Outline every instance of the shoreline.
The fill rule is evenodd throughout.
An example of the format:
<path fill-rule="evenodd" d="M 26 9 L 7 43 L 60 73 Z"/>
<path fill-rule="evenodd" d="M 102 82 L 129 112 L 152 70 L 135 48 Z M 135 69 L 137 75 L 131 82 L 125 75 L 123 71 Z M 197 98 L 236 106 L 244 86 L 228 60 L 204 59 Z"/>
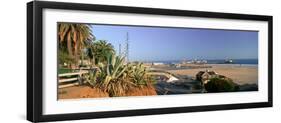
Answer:
<path fill-rule="evenodd" d="M 241 67 L 239 66 L 244 67 L 258 67 L 258 64 L 204 64 L 206 65 L 210 65 L 213 66 L 211 65 L 216 66 L 228 66 Z"/>
<path fill-rule="evenodd" d="M 234 82 L 240 85 L 247 84 L 257 84 L 258 86 L 258 65 L 252 66 L 242 66 L 235 64 L 206 64 L 201 66 L 210 66 L 212 67 L 200 68 L 188 69 L 184 69 L 166 70 L 168 71 L 175 74 L 182 75 L 187 75 L 195 78 L 197 73 L 200 71 L 207 71 L 205 70 L 213 71 L 221 75 L 223 75 L 232 79 L 233 79 Z"/>

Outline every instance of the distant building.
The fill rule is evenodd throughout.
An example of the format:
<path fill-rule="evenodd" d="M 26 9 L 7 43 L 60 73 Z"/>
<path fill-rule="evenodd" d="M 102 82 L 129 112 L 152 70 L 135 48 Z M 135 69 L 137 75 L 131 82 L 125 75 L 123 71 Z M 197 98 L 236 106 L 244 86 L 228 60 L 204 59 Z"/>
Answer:
<path fill-rule="evenodd" d="M 233 60 L 231 59 L 226 59 L 224 63 L 229 64 L 233 63 Z"/>
<path fill-rule="evenodd" d="M 153 62 L 152 65 L 164 65 L 164 63 L 158 62 Z"/>
<path fill-rule="evenodd" d="M 176 69 L 177 68 L 181 68 L 181 64 L 175 64 Z"/>
<path fill-rule="evenodd" d="M 181 68 L 182 64 L 179 64 L 173 63 L 168 65 L 170 65 L 170 67 L 178 68 Z"/>
<path fill-rule="evenodd" d="M 183 61 L 182 64 L 207 64 L 208 63 L 207 60 L 201 60 L 193 59 L 195 60 Z"/>
<path fill-rule="evenodd" d="M 207 64 L 207 60 L 197 60 L 193 62 L 196 64 Z"/>

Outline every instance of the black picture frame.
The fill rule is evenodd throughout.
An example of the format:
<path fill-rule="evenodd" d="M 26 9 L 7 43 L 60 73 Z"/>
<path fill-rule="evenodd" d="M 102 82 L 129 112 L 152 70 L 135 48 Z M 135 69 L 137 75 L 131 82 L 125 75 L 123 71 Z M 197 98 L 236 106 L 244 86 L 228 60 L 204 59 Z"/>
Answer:
<path fill-rule="evenodd" d="M 163 9 L 149 8 L 131 7 L 119 6 L 97 5 L 89 4 L 71 3 L 55 2 L 35 1 L 27 3 L 27 120 L 34 122 L 55 121 L 72 120 L 87 119 L 128 116 L 145 115 L 165 114 L 176 113 L 207 111 L 219 110 L 240 109 L 250 108 L 269 107 L 273 107 L 273 96 L 272 92 L 273 76 L 272 70 L 273 66 L 273 49 L 272 51 L 273 45 L 273 16 L 239 14 L 225 13 L 209 12 L 193 11 L 177 10 Z M 42 65 L 42 27 L 42 19 L 43 15 L 42 10 L 46 8 L 55 9 L 77 10 L 96 11 L 107 12 L 130 13 L 157 15 L 182 16 L 194 17 L 215 18 L 229 19 L 250 20 L 264 21 L 268 22 L 268 101 L 264 102 L 233 104 L 216 105 L 198 106 L 180 107 L 166 108 L 150 109 L 130 110 L 114 111 L 100 112 L 67 114 L 47 115 L 42 114 L 43 108 L 42 106 L 43 102 L 42 88 L 43 90 L 42 79 L 43 68 Z"/>

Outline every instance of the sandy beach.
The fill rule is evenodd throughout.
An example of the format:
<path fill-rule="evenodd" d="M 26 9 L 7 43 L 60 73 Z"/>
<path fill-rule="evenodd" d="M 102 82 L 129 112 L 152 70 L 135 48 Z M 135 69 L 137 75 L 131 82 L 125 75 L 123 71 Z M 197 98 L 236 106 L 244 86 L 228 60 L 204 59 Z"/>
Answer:
<path fill-rule="evenodd" d="M 211 66 L 211 68 L 205 68 L 189 69 L 171 70 L 169 70 L 169 72 L 181 75 L 188 75 L 194 77 L 199 71 L 203 71 L 208 70 L 217 72 L 218 74 L 226 76 L 232 79 L 233 79 L 234 82 L 238 84 L 258 84 L 258 68 L 257 66 L 253 66 L 241 65 L 243 66 L 232 64 L 205 64 L 205 66 Z"/>
<path fill-rule="evenodd" d="M 230 78 L 236 83 L 240 85 L 249 84 L 254 84 L 258 85 L 258 67 L 254 65 L 248 65 L 226 64 L 199 64 L 201 65 L 195 64 L 186 64 L 188 65 L 184 65 L 184 67 L 180 68 L 176 68 L 170 67 L 166 65 L 162 65 L 154 66 L 154 68 L 156 68 L 167 71 L 174 74 L 192 76 L 190 77 L 195 78 L 196 74 L 200 71 L 211 70 L 209 71 L 214 71 L 218 74 L 223 75 Z M 133 91 L 130 91 L 125 95 L 128 96 L 154 95 L 159 94 L 172 94 L 191 93 L 195 93 L 189 88 L 193 86 L 179 83 L 171 83 L 161 82 L 154 85 L 155 89 L 150 87 L 148 89 L 142 88 L 142 90 L 137 89 Z M 60 89 L 59 88 L 58 98 L 61 99 L 86 98 L 89 98 L 108 97 L 108 93 L 103 92 L 98 88 L 91 88 L 87 86 L 73 86 L 75 87 L 71 87 Z M 188 68 L 183 68 L 185 67 L 190 67 Z M 181 84 L 181 86 L 179 85 L 177 84 Z M 170 93 L 166 93 L 166 91 L 168 92 Z M 249 87 L 246 88 L 249 89 Z"/>

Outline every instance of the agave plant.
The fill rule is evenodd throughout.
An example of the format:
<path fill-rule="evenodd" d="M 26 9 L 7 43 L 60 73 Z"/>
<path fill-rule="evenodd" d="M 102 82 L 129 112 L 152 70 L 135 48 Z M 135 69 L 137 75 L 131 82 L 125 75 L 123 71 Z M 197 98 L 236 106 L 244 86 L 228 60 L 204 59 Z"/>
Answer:
<path fill-rule="evenodd" d="M 124 65 L 124 59 L 119 57 L 120 56 L 116 56 L 116 57 L 113 55 L 109 54 L 107 57 L 107 63 L 105 66 L 103 63 L 99 63 L 100 68 L 102 72 L 103 73 L 107 73 L 103 75 L 107 75 L 105 77 L 104 83 L 105 85 L 110 84 L 108 83 L 112 80 L 116 80 L 121 77 L 121 76 L 127 68 L 128 67 Z"/>
<path fill-rule="evenodd" d="M 129 68 L 129 75 L 132 79 L 133 83 L 137 84 L 138 85 L 147 85 L 147 77 L 148 77 L 146 68 L 145 67 L 143 64 L 144 63 L 136 63 L 138 64 L 134 65 L 131 64 Z"/>
<path fill-rule="evenodd" d="M 84 78 L 85 82 L 92 86 L 92 87 L 96 86 L 97 82 L 99 78 L 99 76 L 101 72 L 100 73 L 99 69 L 95 69 L 90 71 L 89 70 L 89 74 L 84 76 Z"/>
<path fill-rule="evenodd" d="M 114 54 L 109 53 L 108 55 L 107 53 L 107 58 L 106 63 L 100 62 L 99 62 L 97 70 L 90 72 L 87 81 L 90 85 L 94 87 L 95 86 L 100 88 L 109 93 L 109 96 L 113 97 L 116 96 L 124 96 L 129 89 L 133 87 L 142 87 L 143 85 L 147 85 L 154 80 L 150 77 L 152 76 L 147 75 L 147 71 L 145 67 L 142 63 L 134 64 L 127 64 L 124 62 L 124 58 L 119 56 L 115 56 Z"/>
<path fill-rule="evenodd" d="M 133 85 L 133 83 L 129 81 L 129 80 L 126 76 L 125 70 L 126 71 L 128 67 L 129 66 L 124 63 L 124 58 L 110 54 L 108 54 L 107 57 L 107 64 L 101 63 L 98 64 L 100 71 L 101 71 L 99 76 L 101 79 L 99 86 L 103 88 L 106 92 L 108 92 L 110 96 L 120 96 L 124 95 L 129 88 Z"/>

